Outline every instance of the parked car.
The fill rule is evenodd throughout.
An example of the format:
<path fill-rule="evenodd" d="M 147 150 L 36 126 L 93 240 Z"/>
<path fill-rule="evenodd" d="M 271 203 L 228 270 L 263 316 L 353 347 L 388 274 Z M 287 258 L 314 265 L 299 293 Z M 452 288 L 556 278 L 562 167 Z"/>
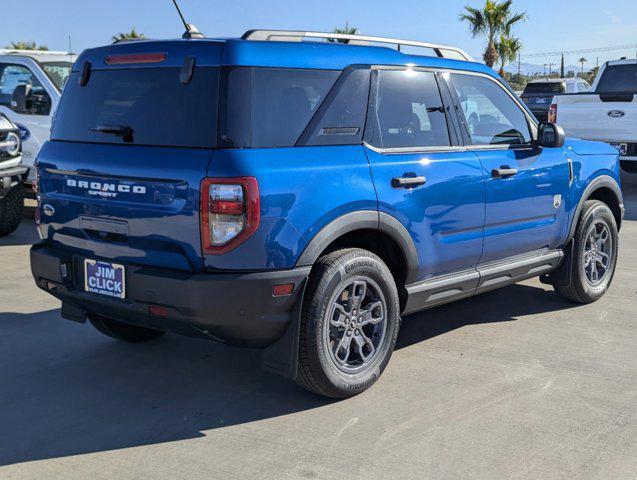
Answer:
<path fill-rule="evenodd" d="M 637 93 L 637 59 L 606 62 L 601 68 L 593 84 L 593 93 L 576 95 L 577 96 L 557 95 L 551 105 L 552 114 L 550 120 L 561 124 L 569 135 L 591 140 L 596 140 L 609 143 L 619 151 L 621 167 L 628 172 L 637 172 L 637 101 L 635 97 Z"/>
<path fill-rule="evenodd" d="M 51 133 L 38 158 L 40 230 L 43 241 L 31 249 L 32 272 L 37 285 L 62 301 L 62 317 L 91 324 L 109 337 L 134 342 L 156 339 L 168 330 L 234 345 L 262 348 L 263 367 L 292 378 L 312 392 L 339 399 L 365 391 L 383 373 L 395 346 L 401 316 L 539 276 L 563 297 L 579 304 L 596 301 L 607 291 L 614 274 L 623 210 L 617 151 L 607 144 L 566 139 L 559 126 L 539 123 L 509 87 L 492 70 L 454 47 L 381 38 L 307 32 L 249 31 L 240 39 L 143 41 L 89 49 L 80 56 L 67 83 Z M 402 43 L 421 48 L 423 55 L 408 55 L 398 50 Z M 476 110 L 477 119 L 472 128 L 465 112 Z"/>
<path fill-rule="evenodd" d="M 23 216 L 24 200 L 22 184 L 28 173 L 28 169 L 21 165 L 21 143 L 20 129 L 0 112 L 0 237 L 8 235 L 17 229 Z"/>
<path fill-rule="evenodd" d="M 590 84 L 581 78 L 552 78 L 533 80 L 527 84 L 521 96 L 524 102 L 539 121 L 544 122 L 548 120 L 549 109 L 553 98 L 556 94 L 564 94 L 585 93 L 590 91 Z"/>
<path fill-rule="evenodd" d="M 48 140 L 51 126 L 51 120 L 58 104 L 63 87 L 69 75 L 76 56 L 67 52 L 0 49 L 0 111 L 10 119 L 20 128 L 23 142 L 22 162 L 31 172 L 26 182 L 28 185 L 32 184 L 35 174 L 33 163 L 42 145 Z"/>

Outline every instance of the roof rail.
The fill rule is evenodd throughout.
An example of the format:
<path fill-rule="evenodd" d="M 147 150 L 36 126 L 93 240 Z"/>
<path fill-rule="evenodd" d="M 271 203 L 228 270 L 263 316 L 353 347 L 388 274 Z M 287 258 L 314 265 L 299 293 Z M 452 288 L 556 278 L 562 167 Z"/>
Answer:
<path fill-rule="evenodd" d="M 473 61 L 472 57 L 460 48 L 452 46 L 423 42 L 382 37 L 372 36 L 304 31 L 270 30 L 248 30 L 241 38 L 245 40 L 264 41 L 296 41 L 300 42 L 307 39 L 347 40 L 349 45 L 365 45 L 370 43 L 393 44 L 400 52 L 402 46 L 424 48 L 433 50 L 438 57 L 445 58 L 460 59 L 469 61 Z"/>
<path fill-rule="evenodd" d="M 0 49 L 0 54 L 5 55 L 62 55 L 67 56 L 71 53 L 62 51 L 37 50 L 31 50 L 9 49 Z"/>

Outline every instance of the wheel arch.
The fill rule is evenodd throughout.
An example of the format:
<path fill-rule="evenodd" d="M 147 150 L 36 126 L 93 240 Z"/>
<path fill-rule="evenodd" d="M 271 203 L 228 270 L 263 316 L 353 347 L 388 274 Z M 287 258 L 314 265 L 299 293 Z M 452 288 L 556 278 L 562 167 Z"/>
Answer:
<path fill-rule="evenodd" d="M 568 238 L 569 242 L 574 237 L 579 217 L 586 201 L 589 200 L 599 200 L 607 204 L 611 210 L 615 218 L 619 230 L 621 227 L 624 209 L 622 192 L 618 182 L 612 177 L 608 175 L 600 175 L 591 181 L 582 194 L 579 201 L 571 222 Z"/>
<path fill-rule="evenodd" d="M 389 266 L 395 278 L 405 285 L 415 283 L 418 270 L 418 255 L 414 242 L 406 228 L 394 217 L 386 213 L 374 211 L 356 211 L 344 215 L 334 220 L 320 230 L 309 243 L 297 261 L 296 266 L 312 266 L 321 255 L 340 247 L 358 247 L 365 248 L 379 255 Z"/>

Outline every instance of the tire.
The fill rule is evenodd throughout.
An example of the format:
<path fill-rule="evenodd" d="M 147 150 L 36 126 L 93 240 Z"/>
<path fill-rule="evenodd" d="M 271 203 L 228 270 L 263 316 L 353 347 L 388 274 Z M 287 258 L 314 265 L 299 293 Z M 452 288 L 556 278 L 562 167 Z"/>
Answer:
<path fill-rule="evenodd" d="M 570 284 L 565 286 L 554 285 L 556 293 L 569 301 L 582 304 L 592 303 L 600 299 L 606 292 L 612 281 L 615 271 L 618 254 L 618 232 L 616 223 L 613 213 L 605 203 L 595 200 L 585 202 L 579 218 L 573 245 L 573 258 Z M 603 232 L 607 232 L 607 238 L 605 242 L 599 243 L 604 236 Z M 593 269 L 597 272 L 596 276 L 591 273 Z M 592 248 L 593 243 L 598 246 Z"/>
<path fill-rule="evenodd" d="M 337 399 L 350 397 L 365 391 L 377 381 L 391 358 L 401 322 L 398 292 L 392 274 L 382 260 L 371 252 L 360 249 L 343 249 L 331 253 L 319 259 L 312 270 L 304 300 L 301 319 L 299 351 L 299 372 L 296 382 L 304 388 L 319 395 Z"/>
<path fill-rule="evenodd" d="M 165 331 L 138 326 L 122 322 L 96 315 L 89 315 L 88 318 L 91 324 L 100 332 L 110 337 L 115 339 L 132 343 L 139 343 L 154 340 L 164 335 Z"/>
<path fill-rule="evenodd" d="M 21 185 L 17 185 L 9 190 L 4 197 L 0 198 L 0 237 L 5 236 L 15 231 L 19 226 L 23 216 L 24 210 L 24 192 Z"/>

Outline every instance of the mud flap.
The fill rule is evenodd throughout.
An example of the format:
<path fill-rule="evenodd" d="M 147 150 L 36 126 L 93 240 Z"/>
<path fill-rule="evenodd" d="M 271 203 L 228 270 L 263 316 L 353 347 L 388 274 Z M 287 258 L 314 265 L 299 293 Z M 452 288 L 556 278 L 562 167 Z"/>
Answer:
<path fill-rule="evenodd" d="M 279 340 L 262 351 L 261 356 L 261 366 L 263 370 L 294 380 L 297 376 L 298 372 L 298 359 L 301 316 L 304 296 L 307 283 L 307 278 L 305 278 L 301 287 L 301 293 L 294 307 L 292 318 L 284 334 Z"/>
<path fill-rule="evenodd" d="M 556 286 L 569 286 L 572 280 L 572 270 L 574 259 L 574 239 L 571 239 L 564 249 L 563 248 L 564 256 L 562 262 L 558 268 L 549 274 L 541 276 L 540 279 L 541 283 Z"/>

